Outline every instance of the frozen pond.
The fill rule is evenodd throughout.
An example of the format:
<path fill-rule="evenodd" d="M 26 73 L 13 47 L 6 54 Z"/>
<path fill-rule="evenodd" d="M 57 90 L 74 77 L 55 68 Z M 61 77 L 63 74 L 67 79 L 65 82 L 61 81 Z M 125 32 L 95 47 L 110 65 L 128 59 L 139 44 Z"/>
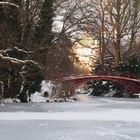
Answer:
<path fill-rule="evenodd" d="M 18 139 L 23 140 L 140 140 L 140 99 L 126 99 L 104 98 L 94 98 L 84 95 L 79 97 L 81 101 L 70 103 L 36 103 L 22 104 L 18 103 L 10 104 L 2 104 L 0 107 L 0 136 L 1 140 L 14 140 Z"/>

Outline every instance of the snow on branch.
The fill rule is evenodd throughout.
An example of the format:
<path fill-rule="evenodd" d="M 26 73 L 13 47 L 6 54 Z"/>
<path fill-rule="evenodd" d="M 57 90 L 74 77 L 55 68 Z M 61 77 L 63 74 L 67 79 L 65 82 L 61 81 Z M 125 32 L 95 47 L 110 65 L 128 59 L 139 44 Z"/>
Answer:
<path fill-rule="evenodd" d="M 31 51 L 26 51 L 22 49 L 17 48 L 19 47 L 15 47 L 13 48 L 9 48 L 5 50 L 0 50 L 0 53 L 6 53 L 10 51 L 15 51 L 22 52 L 27 54 L 31 54 L 33 52 Z"/>
<path fill-rule="evenodd" d="M 17 8 L 19 8 L 19 6 L 13 3 L 7 2 L 0 2 L 0 5 L 13 6 Z"/>
<path fill-rule="evenodd" d="M 15 58 L 9 57 L 6 56 L 6 57 L 1 54 L 0 55 L 0 60 L 4 60 L 10 62 L 14 64 L 30 64 L 28 63 L 33 64 L 41 68 L 42 70 L 42 67 L 36 62 L 32 60 L 20 60 Z"/>

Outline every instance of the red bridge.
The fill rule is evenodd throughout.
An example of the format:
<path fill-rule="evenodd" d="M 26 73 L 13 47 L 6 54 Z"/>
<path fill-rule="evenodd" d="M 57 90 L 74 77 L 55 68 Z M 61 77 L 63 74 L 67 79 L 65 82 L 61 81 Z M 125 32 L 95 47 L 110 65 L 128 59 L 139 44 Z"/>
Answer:
<path fill-rule="evenodd" d="M 89 81 L 96 80 L 107 81 L 111 81 L 116 83 L 124 88 L 125 92 L 129 94 L 129 93 L 131 94 L 140 93 L 140 79 L 136 79 L 125 77 L 116 76 L 100 75 L 87 75 L 85 76 L 71 76 L 65 77 L 62 79 L 62 83 L 73 83 L 74 85 L 78 85 L 89 82 Z"/>

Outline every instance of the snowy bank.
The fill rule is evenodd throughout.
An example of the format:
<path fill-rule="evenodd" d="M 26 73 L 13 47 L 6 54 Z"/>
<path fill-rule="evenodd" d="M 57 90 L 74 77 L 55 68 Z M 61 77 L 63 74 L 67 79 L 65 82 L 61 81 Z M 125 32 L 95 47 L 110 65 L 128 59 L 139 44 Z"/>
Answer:
<path fill-rule="evenodd" d="M 55 98 L 56 91 L 57 91 L 59 87 L 60 86 L 55 83 L 56 82 L 50 81 L 44 81 L 46 80 L 42 81 L 41 86 L 41 90 L 40 92 L 36 92 L 32 94 L 30 98 L 31 102 L 38 103 L 53 102 L 71 102 L 77 100 L 77 98 L 76 97 L 64 98 L 66 99 L 62 98 Z M 9 99 L 4 99 L 0 102 L 5 103 L 9 103 L 20 102 L 20 100 L 18 99 L 13 99 L 7 98 Z"/>

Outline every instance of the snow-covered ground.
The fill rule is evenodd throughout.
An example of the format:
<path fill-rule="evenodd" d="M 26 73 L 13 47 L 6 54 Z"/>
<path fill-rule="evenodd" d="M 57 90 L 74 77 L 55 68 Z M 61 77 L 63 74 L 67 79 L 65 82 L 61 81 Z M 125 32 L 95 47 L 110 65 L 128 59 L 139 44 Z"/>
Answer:
<path fill-rule="evenodd" d="M 0 138 L 3 140 L 14 140 L 18 139 L 23 140 L 92 140 L 90 139 L 97 140 L 140 140 L 140 99 L 136 99 L 100 98 L 91 97 L 84 95 L 78 97 L 82 100 L 81 101 L 65 103 L 30 103 L 26 104 L 16 103 L 12 103 L 1 104 L 0 109 Z"/>
<path fill-rule="evenodd" d="M 59 101 L 57 102 L 61 101 L 64 101 L 64 99 L 60 99 L 59 97 L 59 99 L 55 99 L 54 97 L 55 93 L 54 90 L 57 90 L 58 86 L 54 81 L 46 81 L 48 80 L 44 81 L 46 80 L 42 81 L 41 85 L 41 89 L 40 92 L 36 92 L 32 94 L 31 95 L 30 99 L 32 103 L 43 103 L 50 102 Z M 9 98 L 7 99 L 3 99 L 2 101 L 3 103 L 7 103 L 20 102 L 20 100 L 18 99 L 13 99 Z M 45 92 L 47 95 L 44 95 Z M 69 101 L 68 99 L 67 101 Z"/>

